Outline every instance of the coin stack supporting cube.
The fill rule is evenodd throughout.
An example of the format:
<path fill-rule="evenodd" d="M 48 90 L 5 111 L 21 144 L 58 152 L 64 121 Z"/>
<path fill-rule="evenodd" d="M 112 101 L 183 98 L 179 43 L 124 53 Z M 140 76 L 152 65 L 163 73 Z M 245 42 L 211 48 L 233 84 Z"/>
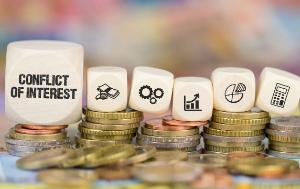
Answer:
<path fill-rule="evenodd" d="M 262 142 L 265 137 L 264 134 L 264 129 L 266 125 L 270 120 L 268 113 L 263 111 L 257 110 L 253 108 L 251 111 L 238 113 L 229 112 L 214 110 L 212 120 L 209 127 L 204 127 L 204 133 L 203 135 L 205 147 L 205 151 L 209 152 L 226 153 L 234 151 L 241 151 L 256 152 L 263 151 L 264 147 Z"/>
<path fill-rule="evenodd" d="M 103 146 L 111 144 L 126 143 L 131 143 L 133 138 L 135 137 L 140 123 L 143 119 L 143 114 L 142 112 L 130 109 L 127 109 L 123 111 L 115 112 L 98 112 L 87 109 L 83 112 L 85 112 L 85 117 L 79 125 L 78 129 L 81 133 L 76 138 L 76 143 L 78 147 L 99 146 Z"/>
<path fill-rule="evenodd" d="M 33 153 L 50 149 L 70 147 L 70 141 L 68 137 L 67 138 L 67 133 L 65 129 L 68 126 L 64 125 L 51 125 L 53 126 L 32 125 L 18 124 L 14 127 L 13 127 L 5 137 L 6 147 L 9 154 L 16 156 L 23 156 L 28 155 Z"/>
<path fill-rule="evenodd" d="M 268 153 L 271 155 L 279 157 L 292 159 L 296 159 L 300 158 L 300 117 L 298 116 L 296 116 L 291 117 L 281 117 L 273 118 L 268 126 L 266 130 L 267 138 L 268 136 L 269 142 Z"/>
<path fill-rule="evenodd" d="M 192 122 L 186 121 L 181 121 L 175 120 L 170 116 L 164 116 L 166 117 L 152 119 L 144 122 L 141 127 L 137 137 L 137 143 L 140 145 L 153 145 L 159 150 L 170 150 L 191 151 L 195 151 L 200 143 L 200 139 L 199 128 L 200 127 L 208 123 L 207 121 L 202 122 L 202 121 L 197 122 L 197 121 Z"/>

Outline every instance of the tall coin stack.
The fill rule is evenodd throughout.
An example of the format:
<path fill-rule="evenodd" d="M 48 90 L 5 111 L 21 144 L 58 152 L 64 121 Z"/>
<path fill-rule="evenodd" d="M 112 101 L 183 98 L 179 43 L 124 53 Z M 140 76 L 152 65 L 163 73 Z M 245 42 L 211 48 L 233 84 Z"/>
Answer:
<path fill-rule="evenodd" d="M 200 137 L 199 128 L 207 124 L 207 121 L 192 121 L 194 122 L 174 120 L 171 116 L 166 116 L 162 118 L 157 118 L 148 120 L 143 123 L 137 137 L 137 144 L 142 145 L 151 145 L 155 146 L 159 150 L 170 150 L 191 151 L 195 151 L 200 143 Z"/>
<path fill-rule="evenodd" d="M 282 117 L 272 118 L 272 119 L 266 130 L 267 138 L 268 136 L 269 142 L 268 153 L 271 155 L 283 158 L 296 159 L 300 158 L 300 117 L 298 116 L 293 116 L 291 117 Z"/>
<path fill-rule="evenodd" d="M 47 126 L 41 125 L 34 125 L 18 124 L 14 127 L 13 127 L 5 137 L 6 147 L 9 154 L 16 156 L 23 156 L 31 154 L 37 152 L 51 149 L 60 148 L 70 147 L 70 141 L 67 135 L 66 129 L 68 125 L 51 125 Z"/>
<path fill-rule="evenodd" d="M 99 146 L 103 146 L 111 144 L 130 143 L 135 136 L 141 121 L 143 120 L 143 112 L 130 109 L 127 109 L 123 111 L 113 112 L 98 112 L 87 109 L 83 111 L 85 112 L 85 117 L 79 125 L 78 129 L 81 133 L 76 138 L 76 143 L 78 147 Z"/>
<path fill-rule="evenodd" d="M 205 151 L 209 152 L 226 153 L 236 151 L 258 152 L 265 150 L 262 142 L 265 137 L 264 133 L 264 129 L 266 125 L 270 121 L 269 114 L 266 112 L 258 110 L 254 107 L 251 111 L 237 113 L 214 110 L 210 125 L 209 127 L 204 127 L 204 133 L 203 135 L 205 147 Z"/>

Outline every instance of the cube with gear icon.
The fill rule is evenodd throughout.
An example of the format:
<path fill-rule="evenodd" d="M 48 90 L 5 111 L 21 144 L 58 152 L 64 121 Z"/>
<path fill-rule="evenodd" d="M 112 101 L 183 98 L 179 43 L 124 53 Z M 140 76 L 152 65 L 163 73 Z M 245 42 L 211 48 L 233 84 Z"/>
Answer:
<path fill-rule="evenodd" d="M 173 85 L 173 81 L 174 77 L 173 74 L 167 71 L 160 69 L 148 67 L 144 67 L 136 67 L 133 72 L 132 86 L 131 89 L 129 101 L 129 106 L 134 109 L 141 111 L 152 113 L 157 113 L 157 114 L 166 112 L 169 108 L 170 103 L 171 101 Z"/>

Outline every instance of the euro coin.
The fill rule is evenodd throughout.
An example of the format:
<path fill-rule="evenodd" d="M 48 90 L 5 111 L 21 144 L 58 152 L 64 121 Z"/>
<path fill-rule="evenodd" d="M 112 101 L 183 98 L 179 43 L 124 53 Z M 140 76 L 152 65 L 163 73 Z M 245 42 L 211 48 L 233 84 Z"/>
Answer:
<path fill-rule="evenodd" d="M 198 166 L 202 168 L 210 168 L 225 167 L 227 163 L 227 159 L 226 155 L 218 154 L 193 154 L 188 156 L 188 162 L 195 166 Z"/>
<path fill-rule="evenodd" d="M 239 142 L 220 142 L 212 141 L 204 139 L 204 143 L 210 145 L 222 147 L 243 147 L 254 146 L 258 146 L 262 144 L 262 141 L 254 142 L 241 142 L 243 143 Z"/>
<path fill-rule="evenodd" d="M 262 145 L 256 146 L 237 147 L 224 147 L 216 146 L 205 144 L 205 150 L 218 152 L 225 153 L 236 151 L 240 151 L 255 152 L 259 152 L 264 150 L 264 147 Z"/>
<path fill-rule="evenodd" d="M 81 125 L 85 128 L 98 130 L 109 131 L 117 131 L 133 129 L 138 128 L 140 124 L 139 123 L 123 124 L 117 124 L 113 125 L 105 124 L 101 124 L 93 123 L 85 121 L 82 121 Z"/>
<path fill-rule="evenodd" d="M 267 157 L 267 155 L 263 153 L 259 152 L 248 152 L 237 151 L 233 152 L 229 152 L 227 155 L 228 160 L 230 160 L 242 158 L 250 158 L 252 157 L 263 158 Z"/>
<path fill-rule="evenodd" d="M 105 130 L 99 130 L 86 128 L 80 125 L 79 125 L 78 129 L 81 133 L 85 134 L 101 136 L 108 136 L 123 135 L 127 135 L 136 133 L 137 129 L 137 128 L 130 129 L 126 130 L 118 130 L 114 131 L 116 130 L 111 131 Z"/>
<path fill-rule="evenodd" d="M 232 118 L 235 119 L 247 119 L 245 120 L 254 119 L 259 119 L 269 117 L 269 113 L 261 110 L 257 108 L 253 108 L 249 111 L 243 112 L 230 112 L 222 111 L 214 109 L 213 111 L 213 115 L 216 117 Z"/>
<path fill-rule="evenodd" d="M 211 141 L 226 142 L 234 142 L 238 143 L 245 142 L 257 142 L 262 141 L 265 137 L 265 135 L 256 136 L 250 137 L 229 137 L 213 135 L 208 134 L 204 133 L 203 136 L 203 138 Z"/>
<path fill-rule="evenodd" d="M 300 157 L 300 153 L 283 152 L 281 152 L 269 149 L 267 150 L 267 154 L 268 154 L 275 157 L 290 159 L 299 159 Z"/>
<path fill-rule="evenodd" d="M 135 177 L 145 182 L 152 183 L 169 183 L 188 182 L 192 181 L 196 178 L 201 174 L 202 170 L 198 168 L 196 168 L 189 164 L 184 162 L 179 162 L 175 164 L 171 163 L 161 162 L 150 162 L 148 163 L 147 163 L 142 166 L 136 167 L 133 169 L 133 173 Z"/>
<path fill-rule="evenodd" d="M 139 132 L 138 131 L 137 139 L 141 141 L 151 142 L 168 143 L 175 143 L 188 142 L 192 142 L 198 140 L 200 140 L 200 136 L 199 134 L 195 135 L 186 136 L 180 137 L 169 137 L 151 136 L 142 134 Z"/>
<path fill-rule="evenodd" d="M 123 125 L 124 124 L 132 124 L 141 122 L 143 119 L 143 117 L 139 117 L 128 119 L 104 119 L 92 117 L 85 117 L 86 121 L 99 124 L 114 125 L 119 124 Z"/>
<path fill-rule="evenodd" d="M 270 118 L 269 117 L 265 118 L 255 119 L 248 119 L 232 118 L 228 118 L 212 116 L 212 121 L 225 124 L 244 125 L 261 125 L 266 124 L 270 122 Z"/>
<path fill-rule="evenodd" d="M 132 140 L 133 137 L 135 137 L 135 134 L 123 135 L 99 135 L 101 136 L 91 134 L 81 133 L 80 137 L 81 136 L 83 138 L 92 140 L 107 141 L 122 140 L 122 141 L 127 140 Z"/>
<path fill-rule="evenodd" d="M 173 119 L 174 118 L 170 115 L 166 116 L 165 115 L 162 119 L 162 121 L 163 125 L 176 126 L 193 127 L 200 127 L 208 124 L 208 121 L 184 121 Z"/>
<path fill-rule="evenodd" d="M 208 127 L 204 127 L 204 133 L 210 134 L 213 135 L 223 136 L 234 137 L 245 137 L 258 136 L 264 134 L 264 130 L 260 130 L 246 131 L 245 130 L 241 131 L 235 131 L 221 130 Z"/>
<path fill-rule="evenodd" d="M 54 150 L 49 150 L 35 153 L 31 155 L 23 157 L 17 161 L 17 167 L 28 170 L 34 170 L 52 167 L 54 167 L 58 165 L 63 161 L 75 155 L 75 151 L 71 149 L 52 149 Z"/>
<path fill-rule="evenodd" d="M 59 133 L 62 131 L 60 130 L 54 130 L 40 129 L 36 130 L 24 128 L 21 124 L 17 124 L 14 128 L 15 132 L 25 134 L 37 135 L 41 135 L 54 134 Z"/>
<path fill-rule="evenodd" d="M 188 156 L 186 152 L 176 151 L 156 151 L 155 155 L 154 156 L 154 160 L 157 161 L 174 162 L 186 160 L 188 159 Z"/>
<path fill-rule="evenodd" d="M 155 147 L 150 145 L 145 145 L 147 146 L 135 146 L 135 154 L 132 156 L 125 159 L 120 160 L 118 163 L 118 165 L 122 165 L 123 166 L 135 164 L 146 161 L 154 156 L 156 152 L 156 148 Z"/>
<path fill-rule="evenodd" d="M 15 139 L 24 140 L 45 140 L 43 141 L 50 140 L 61 140 L 66 138 L 67 136 L 66 132 L 62 132 L 54 134 L 41 135 L 37 135 L 29 134 L 18 133 L 13 130 L 10 130 L 9 135 L 11 137 Z"/>
<path fill-rule="evenodd" d="M 129 144 L 131 143 L 131 139 L 119 140 L 108 140 L 102 141 L 104 140 L 96 140 L 81 138 L 80 136 L 76 136 L 75 139 L 77 147 L 83 147 L 100 146 L 104 146 L 116 144 Z"/>
<path fill-rule="evenodd" d="M 131 109 L 127 109 L 123 111 L 115 112 L 100 112 L 94 111 L 87 109 L 86 108 L 85 114 L 87 118 L 94 117 L 92 118 L 103 119 L 113 120 L 124 119 L 128 119 L 142 117 L 143 115 L 144 114 L 140 111 L 135 110 Z"/>
<path fill-rule="evenodd" d="M 67 125 L 34 125 L 26 124 L 22 124 L 22 127 L 25 128 L 35 130 L 45 129 L 50 130 L 60 130 L 65 129 L 69 126 Z"/>
<path fill-rule="evenodd" d="M 178 148 L 182 148 L 198 146 L 200 143 L 200 141 L 189 142 L 185 143 L 165 143 L 151 142 L 139 141 L 138 139 L 137 143 L 140 145 L 152 145 L 159 149 L 162 148 L 164 149 L 169 148 L 173 148 L 177 149 Z"/>
<path fill-rule="evenodd" d="M 90 168 L 97 167 L 102 165 L 106 165 L 115 163 L 121 160 L 122 159 L 129 157 L 134 154 L 135 154 L 135 150 L 133 145 L 127 144 L 116 144 L 118 145 L 113 145 L 104 147 L 100 149 L 95 153 L 87 155 L 86 158 L 86 162 L 84 166 L 83 164 L 83 167 Z"/>
<path fill-rule="evenodd" d="M 300 116 L 292 116 L 288 117 L 280 117 L 272 118 L 271 122 L 270 123 L 270 128 L 278 130 L 285 130 L 300 131 Z"/>
<path fill-rule="evenodd" d="M 244 125 L 240 124 L 236 125 L 225 124 L 214 122 L 210 122 L 210 127 L 213 128 L 221 130 L 239 131 L 246 131 L 261 130 L 265 129 L 266 125 L 265 124 L 259 125 Z"/>
<path fill-rule="evenodd" d="M 276 170 L 280 169 L 284 171 L 282 172 L 285 172 L 299 168 L 298 162 L 296 161 L 286 159 L 276 158 L 267 157 L 265 158 L 255 158 L 251 157 L 253 158 L 241 158 L 232 160 L 228 162 L 228 167 L 231 172 L 254 176 L 262 174 L 267 174 L 267 172 L 273 172 L 271 171 Z"/>
<path fill-rule="evenodd" d="M 163 125 L 162 119 L 160 118 L 154 118 L 156 119 L 151 119 L 144 122 L 143 125 L 146 128 L 156 130 L 171 131 L 186 130 L 193 129 L 193 127 L 182 126 L 178 126 L 174 127 L 174 126 Z"/>
<path fill-rule="evenodd" d="M 143 127 L 141 127 L 141 130 L 143 134 L 147 135 L 167 137 L 185 136 L 196 135 L 194 134 L 199 134 L 199 130 L 198 128 L 185 130 L 175 131 L 156 130 L 150 129 Z"/>

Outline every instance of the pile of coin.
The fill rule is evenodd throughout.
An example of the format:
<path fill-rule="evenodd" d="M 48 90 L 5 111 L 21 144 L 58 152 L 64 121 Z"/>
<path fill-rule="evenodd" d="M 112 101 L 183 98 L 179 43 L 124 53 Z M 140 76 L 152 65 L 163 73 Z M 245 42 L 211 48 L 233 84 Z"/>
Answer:
<path fill-rule="evenodd" d="M 69 147 L 70 145 L 70 141 L 67 135 L 66 129 L 68 125 L 36 125 L 16 124 L 9 132 L 5 137 L 6 147 L 9 154 L 16 156 L 23 156 L 42 151 L 50 149 Z"/>
<path fill-rule="evenodd" d="M 204 127 L 204 133 L 203 135 L 205 147 L 205 151 L 209 153 L 210 152 L 226 153 L 236 151 L 241 151 L 256 152 L 263 151 L 264 147 L 262 142 L 265 137 L 264 134 L 264 129 L 266 125 L 270 120 L 269 114 L 266 112 L 253 108 L 253 109 L 247 112 L 236 113 L 214 110 L 210 125 L 209 127 Z"/>
<path fill-rule="evenodd" d="M 209 123 L 206 121 L 181 121 L 173 119 L 172 116 L 165 116 L 162 118 L 156 118 L 143 122 L 137 137 L 137 144 L 142 145 L 154 145 L 157 149 L 162 150 L 172 150 L 191 151 L 195 151 L 200 143 L 200 137 L 199 128 Z"/>
<path fill-rule="evenodd" d="M 80 133 L 76 138 L 76 143 L 78 147 L 100 146 L 104 146 L 110 144 L 122 144 L 131 143 L 133 138 L 135 137 L 140 123 L 143 119 L 143 114 L 142 112 L 130 109 L 127 109 L 123 111 L 115 112 L 100 112 L 92 111 L 88 109 L 84 109 L 85 117 L 79 125 L 78 129 Z"/>
<path fill-rule="evenodd" d="M 295 159 L 300 158 L 300 117 L 298 116 L 294 116 L 292 117 L 281 117 L 273 118 L 268 126 L 266 130 L 267 138 L 268 136 L 269 142 L 268 153 L 271 155 L 284 158 Z"/>

